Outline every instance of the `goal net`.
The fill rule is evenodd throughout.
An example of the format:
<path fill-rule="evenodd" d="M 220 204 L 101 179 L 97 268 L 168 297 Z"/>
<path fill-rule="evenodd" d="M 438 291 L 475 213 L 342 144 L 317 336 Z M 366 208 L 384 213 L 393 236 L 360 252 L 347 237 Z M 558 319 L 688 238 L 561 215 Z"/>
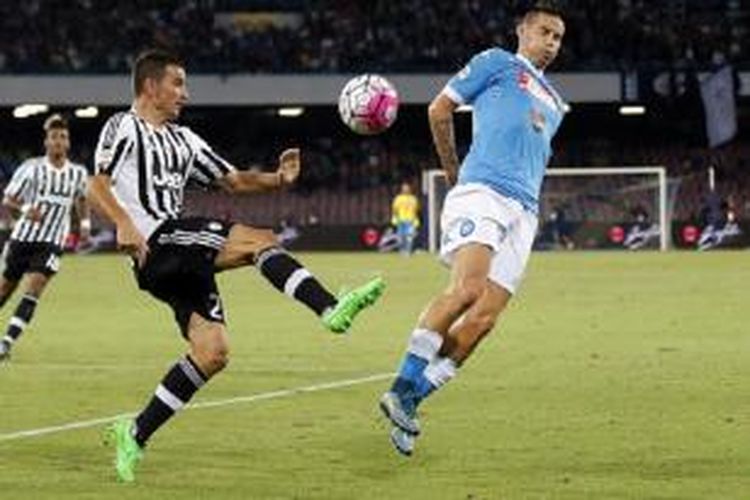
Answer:
<path fill-rule="evenodd" d="M 629 249 L 650 248 L 665 250 L 670 247 L 671 232 L 669 211 L 676 194 L 676 189 L 669 190 L 665 167 L 659 166 L 641 167 L 571 168 L 552 168 L 547 170 L 540 201 L 539 229 L 535 243 L 536 249 L 575 248 L 585 249 L 600 248 L 625 248 Z M 438 251 L 440 239 L 440 215 L 444 198 L 449 188 L 442 170 L 429 170 L 423 174 L 423 190 L 427 199 L 426 223 L 429 251 Z"/>

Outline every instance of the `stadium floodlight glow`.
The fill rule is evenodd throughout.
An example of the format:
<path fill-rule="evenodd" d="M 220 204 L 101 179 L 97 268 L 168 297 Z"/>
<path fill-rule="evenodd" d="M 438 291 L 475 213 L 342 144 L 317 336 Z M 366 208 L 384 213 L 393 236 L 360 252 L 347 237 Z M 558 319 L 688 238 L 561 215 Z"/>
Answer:
<path fill-rule="evenodd" d="M 473 111 L 473 110 L 472 106 L 464 104 L 465 105 L 461 105 L 456 108 L 456 112 L 461 113 L 469 113 Z"/>
<path fill-rule="evenodd" d="M 631 116 L 644 115 L 646 112 L 646 107 L 641 105 L 624 105 L 619 107 L 619 114 L 625 116 Z"/>
<path fill-rule="evenodd" d="M 301 116 L 305 110 L 303 107 L 284 107 L 278 109 L 278 116 L 292 118 Z"/>
<path fill-rule="evenodd" d="M 20 119 L 29 117 L 37 114 L 49 112 L 49 106 L 45 104 L 24 104 L 15 107 L 13 111 L 13 116 Z"/>
<path fill-rule="evenodd" d="M 85 107 L 76 109 L 74 113 L 76 117 L 81 118 L 94 118 L 98 116 L 99 112 L 98 107 L 94 106 Z"/>

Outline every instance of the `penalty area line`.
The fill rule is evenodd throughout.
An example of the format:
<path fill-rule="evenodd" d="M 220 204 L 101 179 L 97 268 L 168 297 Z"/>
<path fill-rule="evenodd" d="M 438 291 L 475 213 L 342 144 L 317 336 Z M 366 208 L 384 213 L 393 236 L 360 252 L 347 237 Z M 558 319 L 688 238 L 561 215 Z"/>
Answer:
<path fill-rule="evenodd" d="M 360 378 L 343 380 L 249 395 L 211 401 L 199 402 L 187 405 L 184 410 L 191 410 L 220 407 L 288 397 L 301 394 L 318 392 L 343 388 L 379 381 L 392 377 L 392 372 L 372 375 Z M 112 416 L 71 422 L 54 426 L 44 427 L 18 431 L 4 434 L 0 434 L 0 443 L 3 442 L 35 437 L 98 426 L 113 422 L 124 417 L 134 417 L 135 413 L 123 413 Z"/>

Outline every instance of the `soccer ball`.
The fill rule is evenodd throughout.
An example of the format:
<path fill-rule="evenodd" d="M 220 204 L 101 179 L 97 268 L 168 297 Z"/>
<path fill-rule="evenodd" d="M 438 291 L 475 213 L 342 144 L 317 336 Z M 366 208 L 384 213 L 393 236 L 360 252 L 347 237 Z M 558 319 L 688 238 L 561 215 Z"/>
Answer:
<path fill-rule="evenodd" d="M 353 131 L 362 135 L 372 135 L 380 133 L 389 128 L 396 121 L 399 104 L 399 98 L 396 89 L 388 80 L 381 76 L 373 74 L 364 74 L 350 79 L 340 93 L 338 107 L 341 120 Z"/>

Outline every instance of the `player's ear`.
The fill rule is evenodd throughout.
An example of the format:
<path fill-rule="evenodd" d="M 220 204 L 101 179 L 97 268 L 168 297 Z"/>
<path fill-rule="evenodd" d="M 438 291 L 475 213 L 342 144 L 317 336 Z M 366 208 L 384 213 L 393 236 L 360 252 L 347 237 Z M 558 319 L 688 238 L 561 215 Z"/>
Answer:
<path fill-rule="evenodd" d="M 143 86 L 144 94 L 151 96 L 155 95 L 158 84 L 157 80 L 151 77 L 147 77 L 144 79 Z"/>
<path fill-rule="evenodd" d="M 525 20 L 520 20 L 516 25 L 516 34 L 519 41 L 521 40 L 525 29 Z"/>

